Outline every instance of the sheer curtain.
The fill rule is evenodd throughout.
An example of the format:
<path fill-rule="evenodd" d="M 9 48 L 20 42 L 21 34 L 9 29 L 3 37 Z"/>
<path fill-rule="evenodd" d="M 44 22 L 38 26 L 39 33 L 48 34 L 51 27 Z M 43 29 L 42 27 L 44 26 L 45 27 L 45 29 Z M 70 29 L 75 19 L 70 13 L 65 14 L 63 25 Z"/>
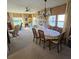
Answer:
<path fill-rule="evenodd" d="M 66 32 L 65 37 L 66 38 L 70 35 L 69 34 L 71 26 L 71 0 L 66 0 L 67 2 L 66 8 L 65 19 L 64 25 L 63 32 Z M 68 40 L 66 40 L 66 41 L 67 41 Z"/>

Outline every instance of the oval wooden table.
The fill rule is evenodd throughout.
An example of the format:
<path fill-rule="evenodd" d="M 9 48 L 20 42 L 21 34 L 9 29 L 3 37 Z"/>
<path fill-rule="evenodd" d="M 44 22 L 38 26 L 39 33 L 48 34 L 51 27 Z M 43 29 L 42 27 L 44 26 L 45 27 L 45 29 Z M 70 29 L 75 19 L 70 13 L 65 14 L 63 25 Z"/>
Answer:
<path fill-rule="evenodd" d="M 49 29 L 44 27 L 40 27 L 35 29 L 38 30 L 36 31 L 40 30 L 44 31 L 44 34 L 46 38 L 55 39 L 59 37 L 60 34 L 61 33 L 55 30 Z"/>

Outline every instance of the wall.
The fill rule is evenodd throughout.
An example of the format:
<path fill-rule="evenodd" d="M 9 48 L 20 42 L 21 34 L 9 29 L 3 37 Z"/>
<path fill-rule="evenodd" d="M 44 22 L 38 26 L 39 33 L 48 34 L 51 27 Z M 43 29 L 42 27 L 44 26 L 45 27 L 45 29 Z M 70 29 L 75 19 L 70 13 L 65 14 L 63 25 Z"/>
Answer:
<path fill-rule="evenodd" d="M 34 27 L 45 26 L 45 20 L 41 17 L 43 16 L 37 16 L 33 18 L 32 26 Z"/>
<path fill-rule="evenodd" d="M 49 15 L 45 18 L 43 15 L 44 11 L 44 9 L 40 11 L 39 10 L 37 16 L 40 16 L 40 14 L 45 21 L 46 21 L 46 25 L 50 28 L 54 28 L 52 26 L 48 25 L 48 19 L 50 15 L 56 15 L 61 14 L 65 14 L 66 6 L 66 4 L 65 4 L 51 8 L 47 8 L 46 11 Z M 56 18 L 57 19 L 57 15 Z M 56 20 L 56 21 L 57 21 L 58 20 Z"/>
<path fill-rule="evenodd" d="M 65 13 L 66 8 L 66 4 L 65 4 L 52 8 L 51 9 L 51 13 L 52 15 L 61 14 Z"/>
<path fill-rule="evenodd" d="M 66 9 L 66 4 L 65 4 L 51 8 L 47 8 L 46 11 L 48 14 L 51 14 L 47 16 L 46 19 L 47 20 L 49 19 L 47 18 L 51 15 L 64 14 Z M 38 11 L 38 15 L 42 15 L 43 16 L 44 10 L 44 9 L 40 11 Z M 43 18 L 44 18 L 45 17 L 43 17 Z"/>
<path fill-rule="evenodd" d="M 11 13 L 11 12 L 8 12 L 11 18 L 10 19 L 13 17 L 22 17 L 24 22 L 26 17 L 28 17 L 28 21 L 29 23 L 32 22 L 33 17 L 36 17 L 40 15 L 40 13 L 44 13 L 44 9 L 35 14 L 27 14 L 27 13 Z M 65 13 L 65 10 L 66 10 L 66 4 L 63 4 L 64 5 L 57 6 L 52 8 L 47 8 L 47 11 L 50 11 L 51 12 L 50 14 L 52 15 L 62 14 L 62 13 Z M 50 15 L 46 19 L 43 17 L 42 18 L 44 18 L 44 20 L 48 21 L 48 18 Z M 43 15 L 42 16 L 43 16 Z M 25 22 L 24 23 L 25 23 Z"/>
<path fill-rule="evenodd" d="M 10 19 L 8 20 L 12 20 L 13 17 L 21 17 L 23 20 L 23 26 L 26 22 L 25 20 L 27 16 L 28 20 L 27 22 L 30 23 L 32 22 L 32 19 L 34 14 L 21 13 L 15 13 L 9 12 L 6 14 L 10 17 L 6 17 Z M 13 25 L 12 23 L 13 27 L 15 26 Z"/>
<path fill-rule="evenodd" d="M 56 22 L 57 24 L 57 19 L 58 19 L 57 15 L 61 14 L 65 14 L 66 8 L 66 4 L 64 4 L 59 6 L 51 8 L 50 7 L 51 13 L 51 15 L 56 15 Z M 56 24 L 56 26 L 57 26 L 57 25 Z"/>

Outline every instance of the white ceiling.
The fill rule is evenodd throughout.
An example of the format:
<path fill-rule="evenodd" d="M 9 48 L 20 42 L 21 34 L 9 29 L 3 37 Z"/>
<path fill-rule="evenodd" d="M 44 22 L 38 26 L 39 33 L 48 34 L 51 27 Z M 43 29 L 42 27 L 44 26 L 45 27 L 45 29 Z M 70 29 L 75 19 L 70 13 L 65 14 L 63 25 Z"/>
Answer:
<path fill-rule="evenodd" d="M 28 7 L 30 8 L 30 11 L 28 12 L 35 12 L 39 10 L 44 9 L 45 5 L 45 4 L 44 0 L 7 0 L 7 11 L 10 12 L 25 12 L 25 8 Z M 47 0 L 46 7 L 48 8 L 53 7 L 64 4 L 65 2 L 66 4 L 66 0 Z"/>

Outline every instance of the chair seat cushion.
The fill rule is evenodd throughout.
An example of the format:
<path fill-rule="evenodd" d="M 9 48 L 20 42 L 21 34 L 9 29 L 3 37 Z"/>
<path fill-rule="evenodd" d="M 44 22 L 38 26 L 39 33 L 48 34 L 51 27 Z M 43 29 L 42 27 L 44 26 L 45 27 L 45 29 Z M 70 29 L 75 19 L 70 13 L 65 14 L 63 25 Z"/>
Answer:
<path fill-rule="evenodd" d="M 52 37 L 46 36 L 45 39 L 54 39 Z"/>
<path fill-rule="evenodd" d="M 58 44 L 58 41 L 52 41 L 53 43 Z"/>

